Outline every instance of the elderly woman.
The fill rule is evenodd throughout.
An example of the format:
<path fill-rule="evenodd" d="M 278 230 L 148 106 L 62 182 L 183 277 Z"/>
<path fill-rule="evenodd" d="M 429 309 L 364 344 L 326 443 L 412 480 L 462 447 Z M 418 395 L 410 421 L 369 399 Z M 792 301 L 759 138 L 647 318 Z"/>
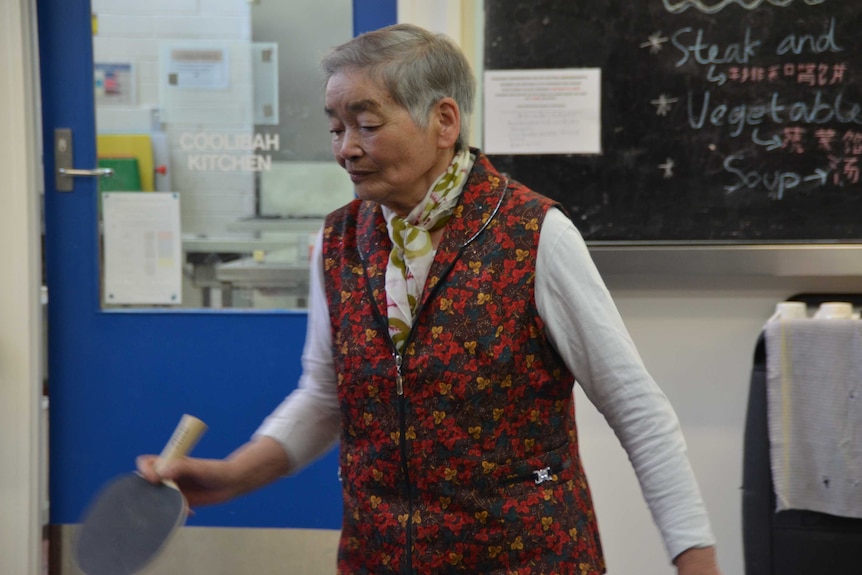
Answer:
<path fill-rule="evenodd" d="M 578 232 L 557 204 L 496 171 L 485 156 L 466 144 L 475 83 L 463 54 L 446 38 L 409 25 L 397 25 L 356 37 L 324 57 L 325 102 L 335 158 L 351 177 L 357 199 L 328 216 L 314 251 L 308 332 L 299 387 L 268 417 L 251 441 L 224 460 L 183 459 L 164 472 L 179 483 L 193 505 L 222 502 L 300 469 L 339 441 L 344 511 L 337 572 L 345 574 L 442 573 L 598 574 L 605 571 L 595 516 L 579 454 L 573 402 L 575 378 L 607 419 L 629 454 L 669 553 L 681 575 L 718 574 L 708 519 L 687 458 L 677 418 L 665 397 L 645 369 Z M 140 471 L 155 482 L 152 455 L 139 458 Z"/>

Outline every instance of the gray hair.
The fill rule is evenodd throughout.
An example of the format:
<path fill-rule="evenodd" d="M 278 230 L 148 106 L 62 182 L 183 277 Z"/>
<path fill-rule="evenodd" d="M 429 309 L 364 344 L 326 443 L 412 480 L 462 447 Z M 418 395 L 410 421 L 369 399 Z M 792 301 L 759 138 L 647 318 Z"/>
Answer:
<path fill-rule="evenodd" d="M 421 127 L 427 127 L 429 116 L 435 104 L 445 97 L 452 97 L 461 111 L 460 132 L 455 147 L 459 151 L 468 145 L 470 118 L 474 106 L 475 80 L 466 57 L 456 44 L 445 35 L 433 33 L 412 24 L 397 24 L 361 35 L 332 49 L 321 61 L 325 84 L 335 74 L 347 68 L 366 70 L 385 87 L 395 101 L 406 109 L 414 122 Z"/>

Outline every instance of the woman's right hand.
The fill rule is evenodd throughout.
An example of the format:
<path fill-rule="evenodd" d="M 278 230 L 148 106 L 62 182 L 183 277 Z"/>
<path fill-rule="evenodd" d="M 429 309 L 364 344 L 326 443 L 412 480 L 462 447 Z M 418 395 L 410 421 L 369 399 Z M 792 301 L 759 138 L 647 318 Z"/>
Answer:
<path fill-rule="evenodd" d="M 157 472 L 156 463 L 159 458 L 155 455 L 143 455 L 138 457 L 136 462 L 138 471 L 146 480 L 155 483 L 164 480 L 174 481 L 180 489 L 191 507 L 224 503 L 238 496 L 263 486 L 289 473 L 291 469 L 290 460 L 281 445 L 272 438 L 263 436 L 247 443 L 225 459 L 205 459 L 186 457 L 174 459 Z"/>
<path fill-rule="evenodd" d="M 156 472 L 157 455 L 141 455 L 136 460 L 138 472 L 147 480 L 155 484 L 164 479 L 173 481 L 180 489 L 191 507 L 223 503 L 239 495 L 238 481 L 233 471 L 231 462 L 226 460 L 202 459 L 186 457 L 175 459 Z"/>

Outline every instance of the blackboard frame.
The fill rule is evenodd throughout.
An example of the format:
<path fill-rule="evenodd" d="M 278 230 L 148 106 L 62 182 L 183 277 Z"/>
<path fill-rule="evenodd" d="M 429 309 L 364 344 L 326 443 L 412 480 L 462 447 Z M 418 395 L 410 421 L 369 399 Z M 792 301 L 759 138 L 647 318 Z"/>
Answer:
<path fill-rule="evenodd" d="M 862 278 L 862 245 L 846 243 L 747 244 L 743 245 L 696 243 L 669 243 L 664 245 L 624 242 L 602 242 L 586 241 L 592 257 L 602 276 L 663 276 L 668 275 L 703 276 L 722 276 L 806 278 Z"/>

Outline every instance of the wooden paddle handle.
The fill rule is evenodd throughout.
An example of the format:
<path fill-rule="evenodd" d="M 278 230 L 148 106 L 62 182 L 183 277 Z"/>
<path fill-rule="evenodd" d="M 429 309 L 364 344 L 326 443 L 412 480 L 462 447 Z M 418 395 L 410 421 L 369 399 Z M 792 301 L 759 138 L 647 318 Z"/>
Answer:
<path fill-rule="evenodd" d="M 157 473 L 161 473 L 164 468 L 171 460 L 181 457 L 189 453 L 203 434 L 207 429 L 207 425 L 201 420 L 196 417 L 186 414 L 184 414 L 168 442 L 161 453 L 155 467 Z"/>

